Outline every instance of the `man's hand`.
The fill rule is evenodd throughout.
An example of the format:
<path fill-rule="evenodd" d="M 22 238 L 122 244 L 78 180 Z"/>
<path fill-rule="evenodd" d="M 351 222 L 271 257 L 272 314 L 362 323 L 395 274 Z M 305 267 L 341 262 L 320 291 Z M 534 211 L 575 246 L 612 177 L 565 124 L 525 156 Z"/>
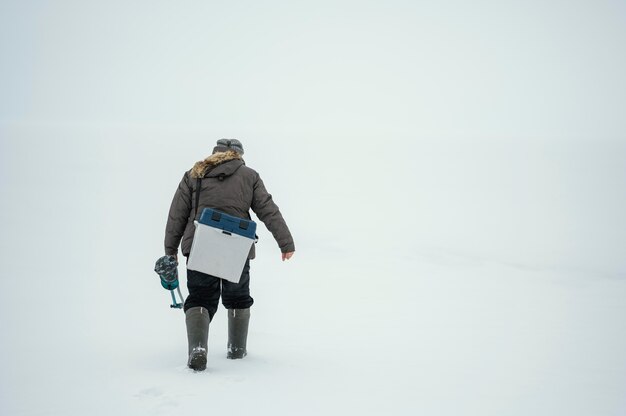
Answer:
<path fill-rule="evenodd" d="M 285 253 L 282 253 L 282 261 L 288 260 L 293 256 L 294 252 L 289 252 Z"/>

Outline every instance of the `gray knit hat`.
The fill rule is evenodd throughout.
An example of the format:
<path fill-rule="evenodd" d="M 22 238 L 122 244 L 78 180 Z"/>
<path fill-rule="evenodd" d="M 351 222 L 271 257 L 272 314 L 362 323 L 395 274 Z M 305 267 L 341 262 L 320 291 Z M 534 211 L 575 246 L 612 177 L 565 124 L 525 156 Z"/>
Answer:
<path fill-rule="evenodd" d="M 214 148 L 213 153 L 220 152 L 225 152 L 231 150 L 236 151 L 238 154 L 243 155 L 244 151 L 242 144 L 239 140 L 235 139 L 221 139 L 217 141 L 217 145 Z"/>

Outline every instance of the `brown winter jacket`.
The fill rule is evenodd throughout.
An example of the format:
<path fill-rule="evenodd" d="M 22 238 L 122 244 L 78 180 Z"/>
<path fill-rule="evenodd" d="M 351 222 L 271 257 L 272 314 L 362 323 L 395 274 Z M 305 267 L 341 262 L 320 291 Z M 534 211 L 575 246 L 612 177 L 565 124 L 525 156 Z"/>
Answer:
<path fill-rule="evenodd" d="M 272 197 L 267 191 L 258 173 L 245 165 L 239 154 L 233 151 L 215 153 L 204 160 L 196 163 L 193 168 L 185 173 L 174 196 L 169 212 L 165 236 L 165 255 L 176 255 L 180 243 L 183 255 L 189 255 L 195 230 L 194 221 L 199 218 L 205 206 L 237 217 L 250 219 L 249 210 L 252 209 L 260 220 L 265 224 L 274 237 L 283 253 L 295 251 L 294 241 L 277 205 L 273 202 Z M 199 207 L 196 211 L 197 178 L 201 178 Z M 254 244 L 249 255 L 250 260 L 255 257 Z"/>

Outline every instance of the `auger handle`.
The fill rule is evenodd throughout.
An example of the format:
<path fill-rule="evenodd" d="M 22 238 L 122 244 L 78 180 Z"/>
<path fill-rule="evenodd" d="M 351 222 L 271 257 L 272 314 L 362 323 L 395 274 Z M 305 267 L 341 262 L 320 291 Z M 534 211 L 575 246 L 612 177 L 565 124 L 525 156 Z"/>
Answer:
<path fill-rule="evenodd" d="M 177 303 L 176 298 L 174 292 L 174 290 L 170 290 L 170 291 L 172 298 L 173 304 L 169 306 L 171 307 L 169 308 L 175 308 L 180 309 L 183 307 L 183 303 Z M 180 289 L 178 289 L 181 300 L 182 302 L 182 294 L 180 293 Z"/>

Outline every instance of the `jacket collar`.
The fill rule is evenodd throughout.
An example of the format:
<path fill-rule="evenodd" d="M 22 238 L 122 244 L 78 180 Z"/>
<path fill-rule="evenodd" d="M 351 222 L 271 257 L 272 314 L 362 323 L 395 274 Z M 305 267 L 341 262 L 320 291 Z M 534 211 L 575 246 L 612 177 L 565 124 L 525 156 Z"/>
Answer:
<path fill-rule="evenodd" d="M 193 178 L 214 177 L 222 175 L 227 176 L 231 175 L 240 167 L 244 164 L 242 157 L 236 151 L 227 151 L 225 152 L 217 152 L 203 160 L 196 162 L 191 170 L 191 177 Z M 236 161 L 236 163 L 228 163 L 226 162 Z M 219 169 L 215 169 L 219 166 Z"/>

